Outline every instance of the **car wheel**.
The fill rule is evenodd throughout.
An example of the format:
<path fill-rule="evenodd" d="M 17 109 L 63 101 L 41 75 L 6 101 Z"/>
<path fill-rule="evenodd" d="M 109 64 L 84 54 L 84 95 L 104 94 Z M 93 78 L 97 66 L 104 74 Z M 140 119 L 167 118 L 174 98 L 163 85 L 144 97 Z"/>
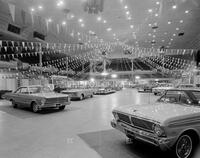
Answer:
<path fill-rule="evenodd" d="M 61 106 L 60 105 L 59 110 L 64 110 L 65 109 L 65 105 Z"/>
<path fill-rule="evenodd" d="M 35 113 L 36 113 L 40 110 L 38 104 L 34 102 L 33 102 L 31 106 L 32 111 Z"/>
<path fill-rule="evenodd" d="M 89 97 L 93 98 L 93 94 Z"/>
<path fill-rule="evenodd" d="M 83 100 L 84 99 L 84 95 L 82 94 L 81 93 L 80 100 Z"/>
<path fill-rule="evenodd" d="M 191 136 L 190 136 L 186 134 L 187 135 L 184 135 L 180 136 L 180 137 L 177 141 L 175 146 L 175 150 L 177 158 L 191 158 L 194 146 L 193 148 L 193 144 L 194 144 L 192 139 Z"/>
<path fill-rule="evenodd" d="M 154 92 L 154 95 L 156 95 L 158 94 Z"/>
<path fill-rule="evenodd" d="M 14 100 L 10 100 L 12 103 L 13 108 L 17 108 L 17 105 Z"/>

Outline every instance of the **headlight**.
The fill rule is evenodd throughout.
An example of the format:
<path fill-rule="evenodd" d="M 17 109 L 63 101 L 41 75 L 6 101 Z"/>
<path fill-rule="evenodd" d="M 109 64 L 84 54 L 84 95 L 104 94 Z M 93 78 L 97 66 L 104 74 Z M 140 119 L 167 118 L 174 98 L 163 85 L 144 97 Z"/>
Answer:
<path fill-rule="evenodd" d="M 117 113 L 115 112 L 113 112 L 113 115 L 116 121 L 120 120 L 119 119 L 119 117 Z"/>
<path fill-rule="evenodd" d="M 153 129 L 155 134 L 159 137 L 163 137 L 166 136 L 164 131 L 161 127 L 160 125 L 156 124 L 154 126 L 153 124 Z"/>
<path fill-rule="evenodd" d="M 41 105 L 44 105 L 46 101 L 46 99 L 42 99 L 41 101 Z"/>

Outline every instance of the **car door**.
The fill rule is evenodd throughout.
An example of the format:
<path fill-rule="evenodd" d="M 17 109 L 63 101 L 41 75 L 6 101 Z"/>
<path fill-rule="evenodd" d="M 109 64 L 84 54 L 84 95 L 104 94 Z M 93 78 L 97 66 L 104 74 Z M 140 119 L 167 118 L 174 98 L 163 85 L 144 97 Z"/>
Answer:
<path fill-rule="evenodd" d="M 17 101 L 16 99 L 17 104 L 19 104 L 21 106 L 26 107 L 28 104 L 28 99 L 29 95 L 28 88 L 26 87 L 22 87 L 19 93 L 18 94 Z"/>

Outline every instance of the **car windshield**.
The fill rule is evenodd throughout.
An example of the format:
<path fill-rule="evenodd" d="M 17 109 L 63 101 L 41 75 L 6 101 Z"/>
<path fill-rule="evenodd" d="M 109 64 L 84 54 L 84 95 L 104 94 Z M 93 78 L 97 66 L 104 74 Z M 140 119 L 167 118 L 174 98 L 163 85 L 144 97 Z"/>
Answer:
<path fill-rule="evenodd" d="M 29 87 L 30 94 L 31 93 L 48 93 L 52 92 L 50 88 L 48 87 L 43 87 L 37 86 L 39 87 Z"/>

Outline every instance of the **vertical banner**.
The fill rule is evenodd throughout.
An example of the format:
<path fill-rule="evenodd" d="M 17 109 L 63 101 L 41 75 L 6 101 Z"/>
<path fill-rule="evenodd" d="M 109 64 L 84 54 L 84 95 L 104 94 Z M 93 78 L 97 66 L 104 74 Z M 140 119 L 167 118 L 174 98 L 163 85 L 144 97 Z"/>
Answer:
<path fill-rule="evenodd" d="M 8 3 L 9 8 L 10 12 L 13 22 L 15 22 L 15 5 L 14 5 L 10 3 Z"/>
<path fill-rule="evenodd" d="M 31 13 L 31 17 L 32 25 L 34 25 L 34 15 L 32 11 Z"/>
<path fill-rule="evenodd" d="M 26 23 L 25 19 L 26 21 L 26 14 L 24 10 L 21 10 L 21 15 L 23 25 L 24 24 Z"/>
<path fill-rule="evenodd" d="M 59 24 L 57 24 L 57 34 L 61 33 L 60 32 Z"/>
<path fill-rule="evenodd" d="M 47 33 L 49 30 L 49 24 L 48 19 L 46 19 L 46 23 Z"/>

